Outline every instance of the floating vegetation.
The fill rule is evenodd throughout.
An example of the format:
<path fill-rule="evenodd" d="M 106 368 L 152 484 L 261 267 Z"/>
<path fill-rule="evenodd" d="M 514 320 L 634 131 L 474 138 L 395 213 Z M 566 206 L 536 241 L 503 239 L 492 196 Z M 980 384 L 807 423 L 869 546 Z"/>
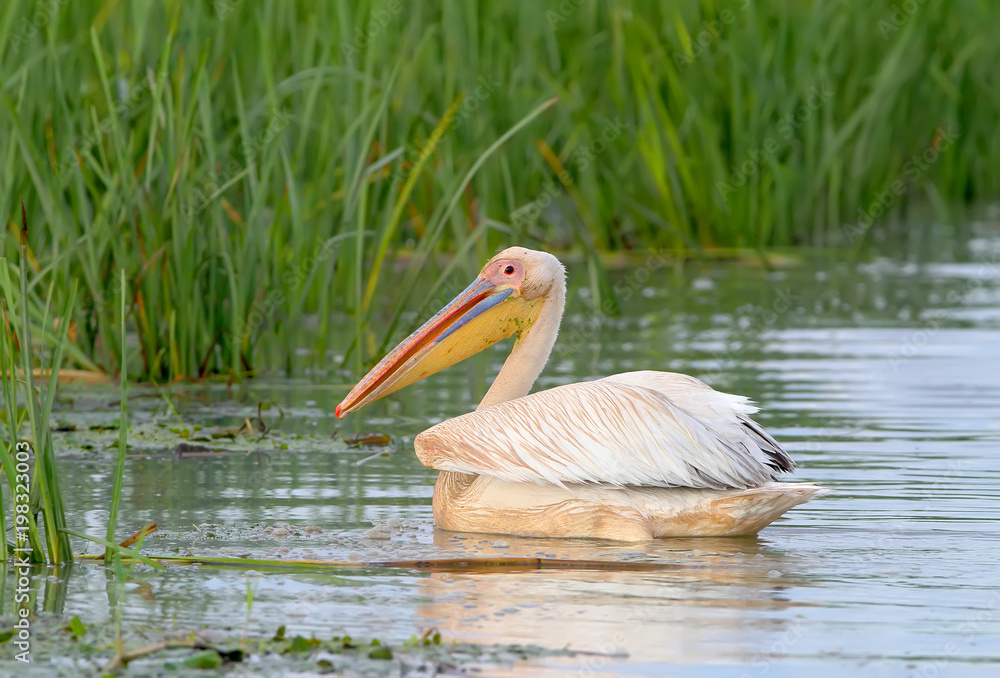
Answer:
<path fill-rule="evenodd" d="M 260 570 L 352 570 L 389 568 L 423 570 L 435 572 L 455 572 L 526 571 L 544 569 L 571 570 L 595 570 L 660 571 L 686 568 L 675 563 L 607 560 L 573 560 L 553 558 L 525 557 L 479 558 L 450 558 L 348 562 L 270 558 L 260 559 L 213 556 L 181 556 L 149 555 L 142 558 L 147 564 L 228 568 Z M 103 560 L 103 555 L 94 556 L 80 555 L 78 560 L 85 562 Z M 132 563 L 134 559 L 127 554 L 122 556 L 123 563 Z M 207 533 L 206 538 L 214 538 L 215 534 Z"/>
<path fill-rule="evenodd" d="M 106 672 L 135 671 L 143 675 L 153 671 L 167 671 L 180 676 L 191 670 L 216 670 L 223 672 L 242 666 L 266 674 L 280 671 L 309 670 L 327 673 L 350 671 L 352 675 L 382 675 L 420 670 L 430 675 L 473 665 L 511 665 L 521 660 L 549 656 L 574 656 L 575 652 L 546 649 L 530 645 L 497 645 L 448 642 L 436 629 L 430 629 L 403 642 L 389 643 L 376 638 L 363 639 L 342 635 L 321 638 L 287 633 L 283 624 L 272 635 L 235 637 L 208 630 L 179 633 L 162 628 L 144 627 L 126 631 L 124 643 L 118 647 L 111 628 L 104 624 L 87 625 L 77 617 L 67 619 L 45 614 L 38 619 L 39 640 L 33 652 L 33 661 L 41 664 L 57 657 L 63 667 L 68 663 L 79 669 L 96 669 Z M 0 629 L 0 648 L 5 647 L 15 635 L 14 629 Z"/>

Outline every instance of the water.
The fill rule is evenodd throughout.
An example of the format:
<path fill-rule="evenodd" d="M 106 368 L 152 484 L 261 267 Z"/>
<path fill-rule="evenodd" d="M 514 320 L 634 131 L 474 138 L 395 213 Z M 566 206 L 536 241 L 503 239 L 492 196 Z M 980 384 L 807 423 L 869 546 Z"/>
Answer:
<path fill-rule="evenodd" d="M 681 371 L 702 377 L 718 389 L 751 395 L 764 409 L 757 419 L 782 441 L 800 466 L 796 479 L 823 484 L 831 494 L 799 507 L 755 538 L 663 540 L 642 545 L 436 533 L 429 508 L 434 475 L 412 455 L 412 436 L 430 424 L 472 409 L 505 357 L 506 346 L 491 350 L 337 423 L 331 413 L 350 385 L 346 376 L 172 389 L 178 416 L 168 414 L 156 390 L 134 392 L 139 423 L 127 469 L 123 533 L 155 519 L 162 531 L 147 543 L 149 552 L 362 561 L 517 555 L 671 563 L 662 571 L 518 571 L 433 572 L 374 568 L 341 572 L 270 572 L 249 576 L 256 587 L 251 615 L 247 616 L 247 573 L 237 570 L 185 567 L 135 571 L 121 603 L 126 629 L 157 625 L 271 633 L 282 622 L 293 633 L 374 637 L 396 643 L 435 627 L 449 640 L 505 644 L 527 643 L 584 653 L 482 663 L 479 675 L 545 675 L 838 676 L 848 672 L 868 676 L 994 676 L 1000 665 L 1000 239 L 984 225 L 966 242 L 848 262 L 818 255 L 790 260 L 770 271 L 750 263 L 697 263 L 654 272 L 644 285 L 621 284 L 632 292 L 619 319 L 590 315 L 575 275 L 565 332 L 539 387 L 641 368 Z M 111 444 L 118 434 L 87 428 L 116 418 L 116 393 L 66 388 L 59 420 L 78 429 L 59 434 L 72 527 L 103 536 Z M 95 624 L 111 620 L 114 596 L 103 568 L 78 564 L 60 583 L 36 581 L 45 608 Z M 208 455 L 172 455 L 178 436 L 167 429 L 202 427 L 195 438 L 255 420 L 261 400 L 281 405 L 263 414 L 273 429 L 267 437 L 212 438 Z M 364 431 L 388 432 L 393 445 L 349 448 L 343 439 Z M 374 520 L 390 538 L 372 539 Z"/>

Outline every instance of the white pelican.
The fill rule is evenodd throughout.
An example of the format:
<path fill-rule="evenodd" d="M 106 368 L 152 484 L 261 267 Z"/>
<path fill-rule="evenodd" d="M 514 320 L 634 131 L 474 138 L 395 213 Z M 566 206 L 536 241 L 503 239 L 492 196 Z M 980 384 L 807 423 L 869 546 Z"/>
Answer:
<path fill-rule="evenodd" d="M 773 482 L 777 473 L 794 469 L 794 463 L 778 443 L 748 416 L 758 411 L 745 397 L 718 392 L 693 377 L 672 373 L 639 370 L 528 394 L 553 349 L 564 308 L 566 289 L 563 264 L 549 254 L 513 246 L 492 258 L 469 287 L 383 358 L 348 394 L 335 411 L 339 418 L 516 334 L 515 346 L 476 411 L 439 423 L 415 437 L 415 453 L 424 465 L 440 471 L 432 497 L 435 525 L 447 530 L 529 536 L 598 538 L 636 542 L 658 537 L 754 535 L 789 509 L 823 492 L 814 484 Z"/>

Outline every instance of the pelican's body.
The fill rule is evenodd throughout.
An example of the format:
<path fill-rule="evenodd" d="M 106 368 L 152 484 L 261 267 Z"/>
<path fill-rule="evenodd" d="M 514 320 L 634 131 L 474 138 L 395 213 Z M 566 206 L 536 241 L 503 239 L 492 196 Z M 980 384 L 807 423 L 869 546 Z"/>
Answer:
<path fill-rule="evenodd" d="M 815 484 L 774 482 L 775 474 L 795 468 L 779 444 L 748 417 L 758 410 L 743 397 L 721 393 L 687 375 L 651 371 L 631 372 L 528 394 L 554 346 L 565 303 L 565 274 L 558 260 L 546 253 L 512 247 L 493 258 L 469 288 L 386 356 L 351 392 L 336 410 L 339 417 L 517 333 L 516 345 L 477 410 L 436 425 L 415 437 L 415 451 L 422 464 L 441 471 L 433 495 L 434 522 L 442 529 L 532 536 L 605 538 L 626 541 L 675 536 L 734 536 L 755 534 L 786 511 L 822 492 Z"/>

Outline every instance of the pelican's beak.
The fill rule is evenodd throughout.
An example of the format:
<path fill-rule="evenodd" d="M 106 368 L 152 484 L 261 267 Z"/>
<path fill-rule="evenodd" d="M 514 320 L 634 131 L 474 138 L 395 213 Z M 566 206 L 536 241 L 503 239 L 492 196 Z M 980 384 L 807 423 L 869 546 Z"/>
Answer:
<path fill-rule="evenodd" d="M 335 414 L 339 419 L 365 405 L 435 373 L 527 328 L 537 317 L 541 307 L 541 299 L 526 301 L 514 287 L 498 285 L 480 276 L 439 312 L 392 350 L 356 385 L 336 409 Z"/>

